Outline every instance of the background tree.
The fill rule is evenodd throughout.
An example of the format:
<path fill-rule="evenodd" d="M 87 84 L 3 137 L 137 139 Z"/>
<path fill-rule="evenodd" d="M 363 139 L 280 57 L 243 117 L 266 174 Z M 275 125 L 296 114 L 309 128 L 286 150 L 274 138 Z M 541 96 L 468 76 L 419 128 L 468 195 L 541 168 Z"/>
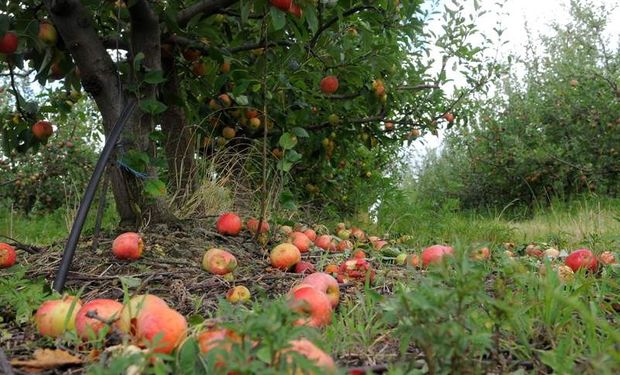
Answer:
<path fill-rule="evenodd" d="M 369 206 L 377 199 L 370 186 L 385 187 L 385 171 L 392 167 L 398 146 L 413 140 L 426 130 L 436 132 L 439 125 L 453 123 L 453 117 L 443 115 L 452 111 L 467 94 L 482 88 L 495 67 L 481 65 L 478 57 L 482 48 L 472 46 L 469 40 L 476 31 L 474 16 L 467 21 L 457 0 L 447 5 L 441 35 L 425 30 L 433 6 L 414 1 L 383 0 L 379 1 L 255 1 L 213 0 L 164 2 L 141 0 L 128 1 L 46 0 L 27 4 L 12 2 L 1 5 L 0 34 L 18 36 L 18 50 L 6 52 L 4 68 L 12 75 L 32 72 L 40 84 L 47 86 L 58 79 L 68 92 L 84 90 L 95 102 L 107 135 L 129 101 L 138 100 L 140 110 L 134 112 L 121 139 L 110 174 L 117 209 L 123 225 L 135 225 L 148 215 L 150 222 L 173 220 L 169 204 L 178 205 L 191 196 L 201 178 L 197 164 L 219 150 L 231 150 L 231 157 L 258 147 L 262 150 L 262 195 L 268 194 L 266 166 L 274 163 L 283 178 L 297 181 L 282 197 L 288 202 L 292 198 L 328 200 L 347 213 Z M 45 142 L 28 132 L 34 122 L 66 108 L 33 107 L 12 84 L 18 121 L 3 124 L 6 153 L 18 148 L 21 152 Z M 470 84 L 450 100 L 440 87 L 447 82 L 446 66 L 461 70 Z M 433 73 L 433 59 L 429 57 L 431 42 L 440 47 L 441 68 Z M 320 82 L 327 76 L 335 76 L 338 86 L 333 78 L 327 86 Z M 166 200 L 166 192 L 176 198 Z"/>

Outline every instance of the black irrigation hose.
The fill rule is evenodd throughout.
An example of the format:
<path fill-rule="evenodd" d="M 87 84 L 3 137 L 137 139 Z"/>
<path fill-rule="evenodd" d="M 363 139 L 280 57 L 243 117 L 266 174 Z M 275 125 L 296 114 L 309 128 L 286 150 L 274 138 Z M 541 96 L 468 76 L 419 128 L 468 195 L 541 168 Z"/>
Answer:
<path fill-rule="evenodd" d="M 70 268 L 77 244 L 85 221 L 93 199 L 96 192 L 97 186 L 119 137 L 126 123 L 135 109 L 136 104 L 136 100 L 130 100 L 125 106 L 107 139 L 88 184 L 80 205 L 65 247 L 61 263 L 54 281 L 53 289 L 61 293 L 64 288 L 66 278 Z"/>

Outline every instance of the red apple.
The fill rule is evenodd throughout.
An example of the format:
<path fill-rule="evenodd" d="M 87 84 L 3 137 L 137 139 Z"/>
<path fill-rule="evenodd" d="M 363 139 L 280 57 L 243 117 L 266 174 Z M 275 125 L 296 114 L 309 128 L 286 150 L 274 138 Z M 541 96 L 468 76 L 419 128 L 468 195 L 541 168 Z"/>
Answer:
<path fill-rule="evenodd" d="M 599 256 L 599 260 L 601 263 L 606 265 L 615 264 L 616 262 L 614 255 L 611 251 L 603 251 Z"/>
<path fill-rule="evenodd" d="M 14 53 L 17 49 L 18 43 L 18 38 L 16 34 L 11 31 L 7 31 L 0 39 L 0 53 L 9 55 Z"/>
<path fill-rule="evenodd" d="M 317 236 L 316 232 L 312 229 L 306 229 L 306 230 L 302 232 L 312 241 L 316 241 L 315 240 Z"/>
<path fill-rule="evenodd" d="M 229 212 L 221 215 L 218 219 L 216 223 L 216 229 L 220 234 L 224 235 L 228 235 L 235 236 L 239 234 L 242 228 L 242 222 L 239 216 L 233 213 Z"/>
<path fill-rule="evenodd" d="M 341 240 L 336 246 L 336 251 L 340 252 L 344 252 L 344 251 L 352 248 L 353 247 L 353 243 L 351 241 L 347 240 Z"/>
<path fill-rule="evenodd" d="M 352 253 L 352 258 L 355 259 L 366 259 L 366 254 L 363 250 L 359 249 L 358 249 Z"/>
<path fill-rule="evenodd" d="M 73 296 L 66 296 L 61 299 L 45 301 L 41 304 L 34 316 L 35 324 L 39 333 L 44 336 L 53 337 L 60 337 L 64 332 L 75 329 L 75 320 L 78 312 L 82 306 L 81 301 Z"/>
<path fill-rule="evenodd" d="M 129 299 L 121 311 L 117 326 L 123 332 L 130 334 L 135 334 L 136 330 L 137 317 L 143 312 L 153 309 L 164 308 L 169 308 L 168 304 L 163 299 L 151 294 L 146 294 L 144 295 L 136 295 Z"/>
<path fill-rule="evenodd" d="M 292 4 L 292 0 L 270 0 L 271 5 L 283 11 L 288 11 Z"/>
<path fill-rule="evenodd" d="M 225 94 L 220 94 L 218 97 L 219 101 L 222 103 L 224 107 L 230 107 L 232 104 L 232 100 L 229 95 L 224 93 Z"/>
<path fill-rule="evenodd" d="M 238 264 L 236 259 L 234 255 L 227 251 L 221 249 L 213 248 L 204 253 L 202 264 L 203 269 L 214 274 L 219 275 L 224 275 L 229 273 L 235 270 Z"/>
<path fill-rule="evenodd" d="M 332 94 L 337 91 L 337 90 L 339 86 L 339 82 L 337 77 L 332 75 L 331 75 L 324 77 L 320 82 L 320 88 L 323 93 L 328 94 Z"/>
<path fill-rule="evenodd" d="M 186 60 L 191 62 L 195 61 L 201 56 L 201 52 L 199 50 L 192 48 L 188 48 L 183 51 L 183 56 Z"/>
<path fill-rule="evenodd" d="M 254 234 L 258 231 L 259 220 L 254 218 L 249 218 L 246 223 L 246 227 L 248 231 Z M 261 233 L 265 233 L 269 231 L 270 227 L 267 221 L 264 219 L 261 225 L 260 232 Z"/>
<path fill-rule="evenodd" d="M 14 265 L 16 261 L 16 252 L 13 247 L 6 243 L 0 243 L 0 268 L 8 268 Z"/>
<path fill-rule="evenodd" d="M 321 272 L 313 273 L 305 277 L 302 281 L 300 285 L 309 285 L 313 287 L 326 294 L 331 303 L 332 307 L 336 307 L 339 303 L 340 291 L 338 281 L 332 276 L 328 273 L 329 271 L 327 266 L 326 272 Z M 335 272 L 337 272 L 337 265 L 332 265 L 336 268 Z"/>
<path fill-rule="evenodd" d="M 288 304 L 293 311 L 303 314 L 305 316 L 296 321 L 295 325 L 306 325 L 312 327 L 322 327 L 330 323 L 332 318 L 332 305 L 326 294 L 309 285 L 299 285 L 292 290 Z"/>
<path fill-rule="evenodd" d="M 232 303 L 243 303 L 250 300 L 251 294 L 248 288 L 242 285 L 239 285 L 232 288 L 227 292 L 226 297 L 227 300 Z"/>
<path fill-rule="evenodd" d="M 335 250 L 335 244 L 333 241 L 332 237 L 329 235 L 321 235 L 316 238 L 315 243 L 316 246 L 324 250 L 331 251 Z"/>
<path fill-rule="evenodd" d="M 530 244 L 526 247 L 525 251 L 527 255 L 534 257 L 538 257 L 538 258 L 542 257 L 544 253 L 540 247 L 535 244 Z"/>
<path fill-rule="evenodd" d="M 270 254 L 271 265 L 275 268 L 283 270 L 288 270 L 299 262 L 301 261 L 301 253 L 297 247 L 292 244 L 288 243 L 282 243 L 273 248 Z"/>
<path fill-rule="evenodd" d="M 169 354 L 185 339 L 188 327 L 185 317 L 172 309 L 159 306 L 144 311 L 137 316 L 136 331 L 135 336 L 141 346 L 146 346 L 153 349 L 154 352 Z"/>
<path fill-rule="evenodd" d="M 363 259 L 350 259 L 340 264 L 337 277 L 338 282 L 343 283 L 360 281 L 365 282 L 368 278 L 368 280 L 371 285 L 374 280 L 375 272 L 371 267 L 367 260 Z"/>
<path fill-rule="evenodd" d="M 295 352 L 306 358 L 319 368 L 320 368 L 322 374 L 328 374 L 335 373 L 336 367 L 334 360 L 326 353 L 315 345 L 310 341 L 304 338 L 296 340 L 289 341 L 290 347 L 282 351 L 278 357 L 284 359 L 289 364 L 293 364 L 294 358 L 288 353 Z M 301 372 L 297 370 L 296 374 Z M 303 372 L 305 374 L 308 372 Z"/>
<path fill-rule="evenodd" d="M 139 259 L 143 251 L 144 247 L 144 243 L 141 236 L 137 233 L 133 232 L 127 232 L 118 236 L 113 242 L 112 247 L 112 251 L 115 256 L 119 259 L 130 260 L 134 260 Z"/>
<path fill-rule="evenodd" d="M 455 117 L 453 113 L 448 112 L 443 115 L 443 118 L 450 123 L 452 123 L 453 122 Z"/>
<path fill-rule="evenodd" d="M 95 299 L 83 305 L 79 310 L 75 318 L 75 327 L 78 336 L 84 340 L 98 336 L 100 332 L 106 325 L 101 319 L 108 321 L 114 326 L 119 327 L 115 320 L 120 318 L 120 316 L 123 305 L 115 300 L 107 299 Z M 87 313 L 92 311 L 97 315 L 98 319 L 87 317 Z"/>
<path fill-rule="evenodd" d="M 56 44 L 57 40 L 57 32 L 54 26 L 50 22 L 44 21 L 39 24 L 39 28 L 38 37 L 43 43 L 52 46 Z"/>
<path fill-rule="evenodd" d="M 297 4 L 293 3 L 291 3 L 291 5 L 289 9 L 288 8 L 288 13 L 289 13 L 298 18 L 301 18 L 303 14 L 303 10 Z"/>
<path fill-rule="evenodd" d="M 358 241 L 364 241 L 366 240 L 366 236 L 363 230 L 359 229 L 361 228 L 352 227 L 351 230 L 351 234 L 355 240 L 356 239 Z"/>
<path fill-rule="evenodd" d="M 596 271 L 598 265 L 596 258 L 590 250 L 585 248 L 572 251 L 565 260 L 565 264 L 569 267 L 576 273 L 580 268 L 584 268 L 590 271 Z"/>
<path fill-rule="evenodd" d="M 316 271 L 315 267 L 312 263 L 304 261 L 301 261 L 295 265 L 295 267 L 294 272 L 297 273 L 308 274 L 312 273 Z"/>
<path fill-rule="evenodd" d="M 425 267 L 432 263 L 439 263 L 445 255 L 453 255 L 453 248 L 449 246 L 439 245 L 434 245 L 424 249 L 421 256 L 422 263 Z"/>
<path fill-rule="evenodd" d="M 290 242 L 298 248 L 301 253 L 305 253 L 309 251 L 313 243 L 312 242 L 304 233 L 300 232 L 292 232 L 289 236 L 289 242 Z"/>
<path fill-rule="evenodd" d="M 371 241 L 371 243 L 373 247 L 375 250 L 379 250 L 388 244 L 388 242 L 384 240 L 379 239 L 375 241 Z"/>
<path fill-rule="evenodd" d="M 324 272 L 331 275 L 336 275 L 338 272 L 338 265 L 334 264 L 329 264 L 324 268 Z"/>
<path fill-rule="evenodd" d="M 53 133 L 53 129 L 52 125 L 49 121 L 45 121 L 41 120 L 42 121 L 37 121 L 32 127 L 32 132 L 34 136 L 34 137 L 40 140 L 44 140 L 50 137 Z"/>

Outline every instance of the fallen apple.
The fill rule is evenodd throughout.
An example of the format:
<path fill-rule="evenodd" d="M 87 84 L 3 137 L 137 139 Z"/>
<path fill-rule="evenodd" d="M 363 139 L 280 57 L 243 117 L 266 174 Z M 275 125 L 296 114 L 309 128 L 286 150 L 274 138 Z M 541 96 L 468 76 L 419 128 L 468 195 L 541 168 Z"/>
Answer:
<path fill-rule="evenodd" d="M 571 268 L 575 272 L 582 268 L 591 271 L 596 271 L 598 266 L 596 258 L 590 250 L 585 248 L 572 251 L 565 260 L 565 265 Z"/>
<path fill-rule="evenodd" d="M 16 257 L 17 257 L 15 249 L 7 243 L 0 243 L 0 268 L 8 268 L 12 266 L 16 263 Z"/>
<path fill-rule="evenodd" d="M 294 271 L 295 273 L 310 274 L 315 272 L 316 271 L 315 267 L 312 263 L 304 261 L 299 261 L 295 266 Z"/>
<path fill-rule="evenodd" d="M 292 244 L 288 243 L 282 243 L 273 248 L 270 254 L 271 265 L 275 268 L 283 270 L 288 270 L 299 262 L 301 261 L 301 253 L 297 247 Z"/>
<path fill-rule="evenodd" d="M 203 269 L 214 274 L 219 275 L 224 275 L 229 273 L 235 270 L 237 266 L 237 260 L 234 255 L 227 251 L 222 249 L 212 248 L 205 252 L 203 257 L 202 264 Z"/>
<path fill-rule="evenodd" d="M 330 323 L 332 318 L 332 305 L 326 294 L 309 285 L 300 285 L 292 290 L 290 296 L 288 303 L 290 308 L 294 311 L 305 315 L 294 323 L 297 325 L 306 325 L 312 327 L 322 327 Z"/>
<path fill-rule="evenodd" d="M 232 288 L 227 292 L 226 297 L 227 300 L 232 303 L 242 303 L 246 302 L 250 300 L 251 294 L 248 288 L 242 285 L 239 285 Z"/>
<path fill-rule="evenodd" d="M 438 263 L 442 261 L 443 257 L 447 255 L 450 256 L 453 254 L 453 248 L 449 246 L 439 245 L 434 245 L 424 249 L 421 255 L 422 264 L 426 267 L 433 263 Z"/>
<path fill-rule="evenodd" d="M 117 321 L 120 317 L 121 312 L 123 305 L 119 302 L 109 299 L 95 299 L 84 304 L 78 311 L 75 318 L 75 327 L 77 335 L 81 338 L 85 340 L 92 338 L 97 338 L 102 330 L 106 327 L 119 327 Z M 89 317 L 88 314 L 94 314 L 96 317 Z"/>
<path fill-rule="evenodd" d="M 135 260 L 139 259 L 144 249 L 144 243 L 142 237 L 138 233 L 132 232 L 127 232 L 116 237 L 112 244 L 112 251 L 117 259 L 126 260 Z"/>
<path fill-rule="evenodd" d="M 186 338 L 188 326 L 185 317 L 173 309 L 158 306 L 141 312 L 136 319 L 136 331 L 135 336 L 140 346 L 145 346 L 152 349 L 155 352 L 169 354 Z"/>
<path fill-rule="evenodd" d="M 298 248 L 301 253 L 305 253 L 309 251 L 313 243 L 312 242 L 304 233 L 300 232 L 293 232 L 289 234 L 289 241 Z"/>
<path fill-rule="evenodd" d="M 239 216 L 231 212 L 227 212 L 222 214 L 218 219 L 216 223 L 216 229 L 219 234 L 226 235 L 235 236 L 239 234 L 242 228 L 242 222 Z"/>
<path fill-rule="evenodd" d="M 277 356 L 280 360 L 284 360 L 290 368 L 294 365 L 295 358 L 289 353 L 294 352 L 306 358 L 317 367 L 319 368 L 322 374 L 331 374 L 336 372 L 336 366 L 334 360 L 325 352 L 319 348 L 310 341 L 304 338 L 296 340 L 291 340 L 289 343 L 290 347 L 281 351 Z M 297 370 L 294 374 L 300 374 L 315 375 L 315 374 L 304 371 Z"/>
<path fill-rule="evenodd" d="M 247 230 L 254 235 L 257 231 L 259 226 L 259 220 L 254 218 L 251 218 L 247 220 L 246 225 Z M 261 225 L 260 232 L 261 233 L 265 233 L 269 231 L 270 227 L 267 221 L 263 220 Z"/>
<path fill-rule="evenodd" d="M 300 285 L 309 285 L 313 287 L 326 294 L 331 304 L 334 308 L 338 305 L 339 301 L 340 294 L 340 290 L 338 282 L 335 278 L 328 273 L 330 271 L 326 267 L 326 272 L 319 272 L 313 273 L 307 276 L 301 281 Z M 336 268 L 334 272 L 337 272 L 337 265 L 332 265 Z"/>
<path fill-rule="evenodd" d="M 64 332 L 75 329 L 75 320 L 78 312 L 82 306 L 80 299 L 70 296 L 64 296 L 63 298 L 55 300 L 49 300 L 42 303 L 38 309 L 34 316 L 34 322 L 40 335 L 56 338 L 64 334 Z"/>

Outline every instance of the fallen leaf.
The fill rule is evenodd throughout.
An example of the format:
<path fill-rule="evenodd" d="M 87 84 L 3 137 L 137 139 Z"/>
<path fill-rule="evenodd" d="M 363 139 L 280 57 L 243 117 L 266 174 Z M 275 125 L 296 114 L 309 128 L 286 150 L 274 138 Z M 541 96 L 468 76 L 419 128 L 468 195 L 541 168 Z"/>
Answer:
<path fill-rule="evenodd" d="M 12 360 L 10 365 L 17 367 L 23 367 L 27 370 L 41 370 L 52 369 L 69 365 L 78 365 L 82 364 L 82 359 L 62 350 L 42 349 L 38 349 L 34 352 L 32 360 Z"/>

